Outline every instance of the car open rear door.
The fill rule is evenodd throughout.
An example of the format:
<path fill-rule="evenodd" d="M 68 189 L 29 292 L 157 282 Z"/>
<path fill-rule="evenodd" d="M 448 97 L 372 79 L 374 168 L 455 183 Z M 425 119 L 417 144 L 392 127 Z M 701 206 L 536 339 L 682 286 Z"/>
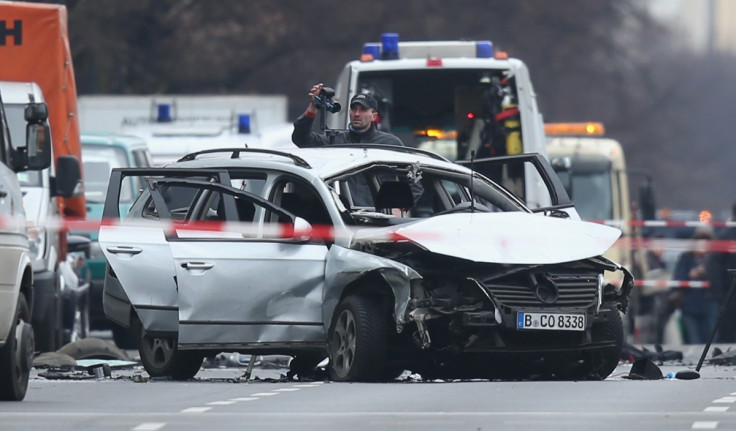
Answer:
<path fill-rule="evenodd" d="M 103 296 L 103 306 L 107 317 L 126 327 L 130 325 L 131 306 L 146 330 L 153 333 L 174 334 L 178 331 L 178 295 L 172 256 L 165 233 L 177 219 L 182 220 L 195 199 L 194 195 L 188 195 L 185 189 L 170 189 L 164 199 L 155 202 L 149 189 L 144 189 L 124 220 L 120 220 L 119 215 L 121 189 L 130 182 L 147 184 L 144 178 L 176 177 L 192 175 L 192 170 L 155 168 L 147 169 L 117 169 L 112 170 L 99 235 L 99 243 L 110 267 L 107 271 Z M 197 170 L 197 177 L 230 183 L 226 172 Z"/>

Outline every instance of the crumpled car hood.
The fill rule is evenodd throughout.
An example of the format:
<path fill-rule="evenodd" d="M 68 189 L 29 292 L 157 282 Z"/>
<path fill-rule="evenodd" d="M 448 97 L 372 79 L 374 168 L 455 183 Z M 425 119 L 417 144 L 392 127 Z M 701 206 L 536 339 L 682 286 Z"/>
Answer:
<path fill-rule="evenodd" d="M 355 233 L 354 242 L 388 242 L 404 238 L 431 252 L 478 262 L 506 264 L 550 264 L 573 261 L 601 255 L 609 249 L 622 234 L 619 229 L 599 224 L 518 212 L 489 213 L 483 212 L 440 215 L 405 224 L 380 228 L 362 229 Z"/>

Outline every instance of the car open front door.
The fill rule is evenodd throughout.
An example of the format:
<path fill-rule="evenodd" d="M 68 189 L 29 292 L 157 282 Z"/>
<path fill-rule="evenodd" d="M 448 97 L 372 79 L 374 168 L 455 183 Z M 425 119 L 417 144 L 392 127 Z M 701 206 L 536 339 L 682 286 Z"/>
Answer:
<path fill-rule="evenodd" d="M 173 257 L 179 294 L 179 346 L 184 349 L 209 347 L 232 348 L 258 346 L 323 344 L 325 339 L 322 310 L 327 245 L 320 241 L 310 241 L 304 237 L 295 238 L 292 232 L 296 218 L 291 214 L 256 195 L 232 187 L 198 181 L 179 181 L 180 186 L 193 188 L 200 200 L 188 217 L 188 224 L 176 226 L 167 236 Z M 170 186 L 176 182 L 160 181 L 153 190 Z M 220 224 L 207 223 L 208 218 L 216 218 Z"/>
<path fill-rule="evenodd" d="M 167 203 L 154 201 L 149 189 L 144 189 L 124 220 L 119 220 L 119 201 L 122 188 L 131 182 L 153 177 L 191 175 L 191 170 L 159 169 L 114 169 L 111 174 L 98 241 L 110 267 L 106 273 L 103 301 L 106 316 L 126 327 L 130 325 L 131 306 L 147 332 L 175 335 L 178 330 L 178 296 L 172 255 L 165 233 L 172 223 L 183 220 L 196 196 L 186 194 L 192 190 L 172 187 L 163 198 Z M 198 171 L 198 177 L 229 181 L 226 172 L 210 171 Z"/>
<path fill-rule="evenodd" d="M 550 164 L 542 155 L 536 153 L 478 159 L 473 161 L 467 160 L 457 161 L 457 163 L 473 169 L 494 181 L 505 188 L 516 196 L 535 212 L 556 212 L 563 211 L 569 214 L 572 218 L 579 219 L 577 212 L 562 183 Z"/>

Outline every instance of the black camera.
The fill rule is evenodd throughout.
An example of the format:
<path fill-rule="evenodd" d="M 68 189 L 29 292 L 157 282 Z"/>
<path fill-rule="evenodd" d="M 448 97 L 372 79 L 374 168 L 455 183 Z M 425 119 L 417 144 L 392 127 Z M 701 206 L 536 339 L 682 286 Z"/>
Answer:
<path fill-rule="evenodd" d="M 316 107 L 321 110 L 323 109 L 331 113 L 338 113 L 341 109 L 341 105 L 333 100 L 335 94 L 335 90 L 329 87 L 323 87 L 318 95 L 315 96 L 313 100 Z"/>

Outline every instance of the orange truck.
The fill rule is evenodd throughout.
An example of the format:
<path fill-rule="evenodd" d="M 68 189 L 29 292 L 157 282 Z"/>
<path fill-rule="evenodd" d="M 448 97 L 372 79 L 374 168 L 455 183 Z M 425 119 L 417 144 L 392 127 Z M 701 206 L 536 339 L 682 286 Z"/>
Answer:
<path fill-rule="evenodd" d="M 48 119 L 51 129 L 54 159 L 64 155 L 72 155 L 81 160 L 80 133 L 78 119 L 76 86 L 67 28 L 67 10 L 65 6 L 45 3 L 11 2 L 0 2 L 0 80 L 34 82 L 38 84 L 43 92 L 49 113 Z M 85 217 L 86 211 L 84 196 L 80 195 L 75 197 L 58 199 L 61 214 L 71 217 Z"/>

